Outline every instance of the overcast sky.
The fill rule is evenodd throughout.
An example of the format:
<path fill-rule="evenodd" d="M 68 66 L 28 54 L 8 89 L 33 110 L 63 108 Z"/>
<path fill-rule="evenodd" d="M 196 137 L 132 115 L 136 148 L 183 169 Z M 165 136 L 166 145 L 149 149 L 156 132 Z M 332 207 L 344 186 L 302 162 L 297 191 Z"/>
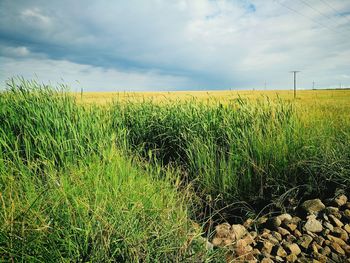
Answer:
<path fill-rule="evenodd" d="M 30 79 L 35 78 L 43 82 L 66 83 L 76 90 L 82 87 L 86 90 L 95 91 L 133 90 L 258 89 L 264 89 L 265 83 L 268 89 L 289 89 L 293 86 L 291 70 L 300 70 L 298 77 L 300 88 L 311 88 L 314 80 L 316 88 L 350 86 L 350 0 L 344 0 L 117 0 L 113 1 L 65 0 L 56 1 L 38 0 L 0 0 L 0 80 L 2 84 L 11 76 L 19 75 Z"/>

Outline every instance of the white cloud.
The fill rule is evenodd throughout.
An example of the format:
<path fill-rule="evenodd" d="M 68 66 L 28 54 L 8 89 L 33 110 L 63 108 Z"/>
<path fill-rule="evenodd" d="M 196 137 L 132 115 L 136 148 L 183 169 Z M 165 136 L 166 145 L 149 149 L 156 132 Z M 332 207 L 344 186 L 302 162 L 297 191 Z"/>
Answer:
<path fill-rule="evenodd" d="M 51 19 L 47 16 L 43 14 L 39 8 L 35 7 L 36 8 L 26 9 L 21 12 L 21 17 L 24 23 L 29 23 L 37 27 L 43 28 L 43 29 L 48 27 L 51 26 Z"/>
<path fill-rule="evenodd" d="M 15 71 L 17 75 L 29 79 L 37 79 L 45 83 L 62 84 L 67 84 L 74 90 L 79 90 L 82 88 L 87 91 L 101 90 L 108 91 L 140 91 L 156 89 L 159 90 L 173 90 L 179 87 L 189 88 L 193 85 L 190 80 L 182 77 L 160 74 L 156 72 L 149 71 L 141 73 L 120 71 L 113 69 L 108 69 L 70 62 L 65 60 L 58 60 L 30 58 L 21 60 L 10 58 L 0 57 L 4 69 L 2 77 L 0 74 L 0 79 L 3 83 L 7 80 L 3 77 L 12 76 Z"/>
<path fill-rule="evenodd" d="M 143 83 L 150 86 L 151 80 L 159 81 L 167 86 L 182 88 L 190 84 L 195 88 L 253 88 L 263 87 L 265 80 L 269 83 L 269 88 L 289 88 L 291 81 L 290 70 L 302 70 L 299 84 L 309 88 L 314 80 L 326 87 L 339 82 L 342 75 L 348 75 L 348 62 L 350 58 L 350 2 L 341 0 L 328 1 L 329 6 L 320 1 L 307 1 L 313 8 L 306 5 L 301 1 L 279 0 L 200 0 L 196 1 L 182 0 L 170 1 L 160 0 L 138 1 L 134 0 L 122 1 L 55 1 L 28 0 L 13 4 L 14 1 L 3 1 L 7 4 L 0 9 L 0 32 L 5 32 L 10 35 L 7 25 L 11 24 L 11 33 L 17 36 L 16 44 L 11 43 L 10 48 L 19 48 L 23 47 L 32 52 L 29 56 L 39 53 L 46 54 L 41 63 L 46 63 L 45 59 L 70 62 L 76 65 L 90 65 L 94 70 L 103 68 L 108 72 L 113 71 L 138 76 L 138 85 L 142 85 L 141 76 L 146 78 Z M 24 24 L 12 18 L 19 13 L 29 24 Z M 82 72 L 75 77 L 81 81 L 86 78 L 92 81 L 89 75 Z M 132 77 L 119 78 L 127 86 L 133 81 Z M 103 86 L 110 85 L 114 78 L 106 77 Z M 154 81 L 153 86 L 159 88 L 158 84 Z M 71 77 L 73 73 L 63 71 Z M 18 43 L 18 38 L 22 41 L 28 43 Z M 16 74 L 15 67 L 13 72 L 6 72 Z M 169 81 L 169 86 L 163 81 Z M 10 10 L 6 13 L 2 10 Z"/>
<path fill-rule="evenodd" d="M 4 46 L 0 46 L 1 48 L 1 53 L 8 56 L 15 57 L 25 57 L 31 54 L 27 47 L 23 46 L 14 47 Z"/>

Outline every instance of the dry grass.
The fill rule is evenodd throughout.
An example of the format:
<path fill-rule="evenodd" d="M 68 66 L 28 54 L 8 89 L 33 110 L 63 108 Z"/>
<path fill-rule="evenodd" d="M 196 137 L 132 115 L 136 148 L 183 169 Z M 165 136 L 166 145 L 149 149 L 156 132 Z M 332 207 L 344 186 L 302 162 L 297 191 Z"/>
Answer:
<path fill-rule="evenodd" d="M 74 95 L 77 99 L 78 102 L 89 103 L 104 104 L 117 99 L 132 99 L 137 100 L 150 99 L 155 102 L 178 101 L 188 100 L 194 98 L 206 100 L 210 98 L 218 100 L 222 102 L 228 101 L 239 97 L 251 99 L 255 99 L 263 97 L 268 97 L 271 99 L 280 98 L 289 100 L 293 100 L 293 90 L 277 90 L 257 91 L 241 90 L 239 91 L 190 91 L 156 92 L 84 92 L 82 98 L 80 93 L 74 93 Z M 297 92 L 297 102 L 303 104 L 308 105 L 317 103 L 328 104 L 349 105 L 350 94 L 350 90 L 302 90 Z"/>

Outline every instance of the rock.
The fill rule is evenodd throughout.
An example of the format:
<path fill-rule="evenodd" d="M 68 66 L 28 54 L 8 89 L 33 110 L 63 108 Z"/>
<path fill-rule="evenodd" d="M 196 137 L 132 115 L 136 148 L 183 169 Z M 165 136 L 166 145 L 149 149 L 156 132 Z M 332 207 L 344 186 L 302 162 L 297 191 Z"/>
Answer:
<path fill-rule="evenodd" d="M 336 207 L 329 206 L 328 208 L 327 206 L 325 210 L 327 215 L 333 215 L 337 217 L 338 219 L 339 217 L 339 209 L 340 208 Z"/>
<path fill-rule="evenodd" d="M 253 255 L 256 256 L 260 256 L 261 254 L 260 250 L 256 248 L 254 248 L 252 252 Z"/>
<path fill-rule="evenodd" d="M 301 220 L 302 219 L 296 216 L 293 216 L 291 221 L 289 222 L 291 222 L 298 225 L 298 224 Z"/>
<path fill-rule="evenodd" d="M 275 262 L 284 262 L 284 259 L 279 256 L 276 256 L 275 258 Z"/>
<path fill-rule="evenodd" d="M 347 241 L 349 238 L 348 233 L 343 229 L 339 227 L 335 227 L 333 231 L 332 232 L 333 235 L 340 238 L 345 241 Z"/>
<path fill-rule="evenodd" d="M 346 209 L 350 209 L 350 202 L 347 202 L 345 205 Z"/>
<path fill-rule="evenodd" d="M 230 228 L 231 228 L 230 224 L 226 223 L 222 223 L 224 224 L 217 225 L 215 228 L 216 231 L 216 235 L 215 236 L 219 238 L 228 238 L 226 237 L 230 236 Z"/>
<path fill-rule="evenodd" d="M 297 255 L 293 254 L 289 254 L 291 255 L 287 255 L 286 260 L 288 262 L 293 262 L 297 261 L 298 258 Z"/>
<path fill-rule="evenodd" d="M 251 251 L 252 253 L 253 249 L 250 245 L 246 245 L 248 244 L 243 240 L 242 239 L 238 240 L 234 246 L 234 251 L 236 256 L 240 257 L 247 256 Z"/>
<path fill-rule="evenodd" d="M 249 233 L 254 240 L 257 238 L 258 234 L 257 232 L 253 231 L 252 231 Z"/>
<path fill-rule="evenodd" d="M 345 245 L 346 243 L 345 241 L 340 238 L 332 236 L 333 235 L 327 235 L 328 240 L 332 242 L 331 243 L 326 245 L 332 245 L 332 243 L 336 243 L 340 245 L 341 246 Z M 326 244 L 326 241 L 325 242 Z"/>
<path fill-rule="evenodd" d="M 222 245 L 224 240 L 221 238 L 216 237 L 212 240 L 211 244 L 212 243 L 214 247 L 218 247 Z"/>
<path fill-rule="evenodd" d="M 268 239 L 272 244 L 277 245 L 281 242 L 279 241 L 271 235 L 272 236 Z"/>
<path fill-rule="evenodd" d="M 283 258 L 287 256 L 287 253 L 282 246 L 275 246 L 272 251 L 272 254 Z"/>
<path fill-rule="evenodd" d="M 298 241 L 298 244 L 305 249 L 309 249 L 308 248 L 313 239 L 312 237 L 306 234 L 302 235 Z"/>
<path fill-rule="evenodd" d="M 322 203 L 320 199 L 311 199 L 313 200 L 308 200 L 302 203 L 301 208 L 305 210 L 307 213 L 312 214 L 316 214 L 321 211 L 325 209 L 325 205 Z"/>
<path fill-rule="evenodd" d="M 282 235 L 279 233 L 275 231 L 272 231 L 271 233 L 272 237 L 273 237 L 279 241 L 282 241 Z"/>
<path fill-rule="evenodd" d="M 293 243 L 297 238 L 294 236 L 290 234 L 290 235 L 285 236 L 285 240 L 289 243 Z"/>
<path fill-rule="evenodd" d="M 247 232 L 246 228 L 242 225 L 238 224 L 235 224 L 231 226 L 231 232 L 234 236 L 236 241 L 237 240 L 238 240 L 242 238 Z"/>
<path fill-rule="evenodd" d="M 271 234 L 271 230 L 270 230 L 266 228 L 265 227 L 260 235 L 260 237 L 267 238 L 271 235 L 270 232 Z"/>
<path fill-rule="evenodd" d="M 260 251 L 263 253 L 267 254 L 271 254 L 272 249 L 274 245 L 269 241 L 267 240 L 263 240 L 265 241 L 259 242 L 261 243 L 257 245 L 260 245 Z"/>
<path fill-rule="evenodd" d="M 302 236 L 302 233 L 297 229 L 295 230 L 294 231 L 294 236 L 298 238 Z"/>
<path fill-rule="evenodd" d="M 330 234 L 331 231 L 329 229 L 325 229 L 320 233 L 324 236 L 328 236 L 326 235 Z"/>
<path fill-rule="evenodd" d="M 348 224 L 347 224 L 342 228 L 346 231 L 347 231 L 348 234 L 350 234 L 350 225 Z"/>
<path fill-rule="evenodd" d="M 327 206 L 325 210 L 326 214 L 331 215 L 329 214 L 337 215 L 339 212 L 339 207 L 331 206 Z"/>
<path fill-rule="evenodd" d="M 268 219 L 267 217 L 263 216 L 264 217 L 259 217 L 261 218 L 257 219 L 257 223 L 256 221 L 257 225 L 262 225 L 266 223 Z"/>
<path fill-rule="evenodd" d="M 284 259 L 282 257 L 278 256 L 276 256 L 275 259 L 276 262 L 284 262 Z"/>
<path fill-rule="evenodd" d="M 323 229 L 321 222 L 316 219 L 316 216 L 309 216 L 307 221 L 304 226 L 305 231 L 306 231 L 315 232 L 313 233 L 321 232 Z"/>
<path fill-rule="evenodd" d="M 295 254 L 297 257 L 301 252 L 301 251 L 298 245 L 294 243 L 287 245 L 286 248 L 289 254 Z"/>
<path fill-rule="evenodd" d="M 331 245 L 331 249 L 335 252 L 342 255 L 345 255 L 345 252 L 342 248 L 338 243 L 333 242 Z"/>
<path fill-rule="evenodd" d="M 313 238 L 314 238 L 318 235 L 314 233 L 309 231 L 305 231 L 306 233 L 307 234 L 311 236 Z"/>
<path fill-rule="evenodd" d="M 254 221 L 253 219 L 249 218 L 244 222 L 243 226 L 247 229 L 248 229 L 253 225 Z"/>
<path fill-rule="evenodd" d="M 329 221 L 329 219 L 326 213 L 323 213 L 322 215 L 324 220 L 327 221 Z"/>
<path fill-rule="evenodd" d="M 232 239 L 228 238 L 227 238 L 223 240 L 223 245 L 226 246 L 230 246 L 234 241 Z"/>
<path fill-rule="evenodd" d="M 341 263 L 341 260 L 337 253 L 332 252 L 331 254 L 331 258 L 334 262 L 339 263 Z"/>
<path fill-rule="evenodd" d="M 282 214 L 276 217 L 282 222 L 286 220 L 290 221 L 292 220 L 292 216 L 290 214 L 286 213 Z"/>
<path fill-rule="evenodd" d="M 343 194 L 342 194 L 338 196 L 334 199 L 334 203 L 339 207 L 340 207 L 346 204 L 347 202 L 347 197 Z"/>
<path fill-rule="evenodd" d="M 333 215 L 328 216 L 330 217 L 330 219 L 334 226 L 336 226 L 341 227 L 345 225 L 337 218 Z"/>
<path fill-rule="evenodd" d="M 348 255 L 349 257 L 350 253 L 350 246 L 346 244 L 346 245 L 341 246 L 344 251 L 345 251 L 346 255 Z"/>
<path fill-rule="evenodd" d="M 277 217 L 273 217 L 269 219 L 266 224 L 267 224 L 267 227 L 271 229 L 271 230 L 276 229 L 281 225 L 282 221 Z"/>
<path fill-rule="evenodd" d="M 307 256 L 302 254 L 301 257 L 299 257 L 297 262 L 300 263 L 310 263 L 310 259 L 306 257 Z"/>
<path fill-rule="evenodd" d="M 320 249 L 320 253 L 325 256 L 327 256 L 331 254 L 331 249 L 327 246 L 324 247 Z"/>
<path fill-rule="evenodd" d="M 344 212 L 344 215 L 349 222 L 350 220 L 350 209 L 346 209 Z"/>
<path fill-rule="evenodd" d="M 334 228 L 332 224 L 328 222 L 324 221 L 326 222 L 323 222 L 323 226 L 330 230 L 331 231 L 333 231 Z"/>
<path fill-rule="evenodd" d="M 327 258 L 326 256 L 321 254 L 322 253 L 314 252 L 312 254 L 313 258 L 314 258 L 312 262 L 315 263 L 313 262 L 317 262 L 326 263 L 327 262 Z"/>
<path fill-rule="evenodd" d="M 254 248 L 252 252 L 252 255 L 255 257 L 260 257 L 261 255 L 261 253 L 259 249 L 255 248 Z"/>
<path fill-rule="evenodd" d="M 274 261 L 270 258 L 265 257 L 265 259 L 264 257 L 261 261 L 261 263 L 274 263 Z"/>
<path fill-rule="evenodd" d="M 322 236 L 319 235 L 314 238 L 314 239 L 318 245 L 322 246 L 325 240 Z"/>
<path fill-rule="evenodd" d="M 253 237 L 248 233 L 243 239 L 246 243 L 248 245 L 254 244 L 255 242 Z"/>
<path fill-rule="evenodd" d="M 297 229 L 297 224 L 291 221 L 285 220 L 284 222 L 283 220 L 282 226 L 288 230 L 292 232 L 296 229 Z"/>
<path fill-rule="evenodd" d="M 278 233 L 279 233 L 283 236 L 289 235 L 291 233 L 289 231 L 281 227 L 278 227 L 277 229 Z"/>
<path fill-rule="evenodd" d="M 318 253 L 320 246 L 319 248 L 319 244 L 318 246 L 317 244 L 315 241 L 311 243 L 311 247 L 310 245 L 312 251 L 316 253 Z"/>

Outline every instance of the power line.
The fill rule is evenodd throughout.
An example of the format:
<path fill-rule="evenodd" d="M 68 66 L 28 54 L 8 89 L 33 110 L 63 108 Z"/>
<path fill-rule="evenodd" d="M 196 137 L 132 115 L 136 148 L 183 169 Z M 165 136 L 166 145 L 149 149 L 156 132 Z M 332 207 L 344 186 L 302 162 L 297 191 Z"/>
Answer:
<path fill-rule="evenodd" d="M 304 0 L 298 0 L 301 2 L 305 5 L 309 7 L 314 10 L 314 11 L 327 18 L 331 20 L 333 20 L 333 18 L 322 12 L 317 9 Z"/>
<path fill-rule="evenodd" d="M 322 2 L 334 11 L 338 15 L 342 17 L 345 17 L 350 23 L 350 18 L 347 17 L 343 15 L 336 9 L 326 1 L 325 0 L 321 0 L 321 2 Z"/>
<path fill-rule="evenodd" d="M 325 17 L 330 20 L 334 22 L 335 24 L 336 22 L 336 26 L 339 26 L 339 21 L 337 21 L 332 17 L 320 11 L 304 0 L 298 0 L 301 2 L 306 6 L 307 6 L 316 12 L 324 17 Z"/>
<path fill-rule="evenodd" d="M 275 0 L 275 2 L 295 13 L 299 14 L 299 15 L 304 17 L 323 27 L 324 27 L 336 33 L 341 33 L 337 31 L 332 28 L 325 25 L 312 18 L 307 16 L 300 12 L 290 7 L 283 3 L 278 0 Z"/>

